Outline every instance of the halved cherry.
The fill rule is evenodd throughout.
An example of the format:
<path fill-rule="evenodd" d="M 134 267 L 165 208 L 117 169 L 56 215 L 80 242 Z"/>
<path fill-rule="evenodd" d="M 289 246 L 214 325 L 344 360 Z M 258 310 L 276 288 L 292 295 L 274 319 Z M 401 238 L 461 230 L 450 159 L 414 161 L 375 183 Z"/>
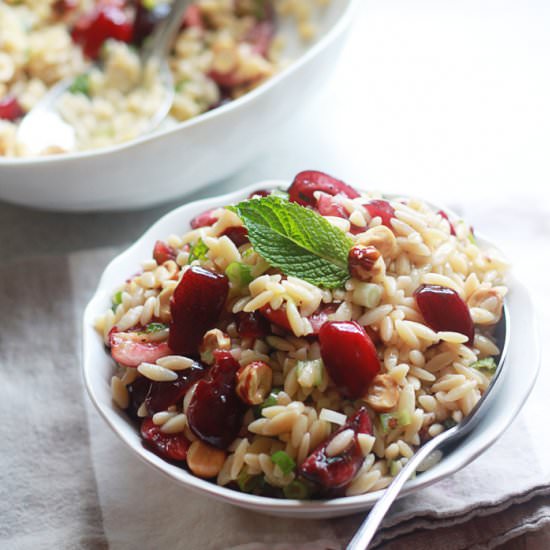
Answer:
<path fill-rule="evenodd" d="M 250 199 L 255 198 L 260 198 L 265 197 L 271 195 L 271 190 L 260 189 L 256 190 L 249 194 L 248 198 Z"/>
<path fill-rule="evenodd" d="M 257 310 L 252 312 L 240 312 L 236 314 L 237 324 L 237 332 L 241 338 L 263 338 L 269 334 L 270 330 L 269 324 L 266 318 L 261 315 Z"/>
<path fill-rule="evenodd" d="M 437 285 L 421 285 L 414 293 L 417 304 L 425 320 L 429 327 L 436 331 L 451 331 L 460 333 L 468 337 L 468 343 L 472 344 L 474 340 L 474 324 L 468 306 L 457 293 L 453 289 Z"/>
<path fill-rule="evenodd" d="M 162 241 L 158 240 L 155 243 L 153 251 L 153 257 L 157 263 L 160 265 L 169 260 L 176 260 L 176 254 L 175 250 Z"/>
<path fill-rule="evenodd" d="M 312 326 L 314 334 L 318 334 L 321 328 L 328 320 L 328 316 L 336 311 L 339 305 L 335 303 L 330 303 L 328 304 L 323 304 L 310 316 L 308 318 Z"/>
<path fill-rule="evenodd" d="M 348 218 L 347 214 L 343 206 L 331 197 L 331 196 L 324 194 L 322 194 L 317 201 L 316 208 L 319 213 L 324 216 L 331 216 L 344 218 Z"/>
<path fill-rule="evenodd" d="M 191 220 L 190 225 L 192 229 L 196 229 L 200 228 L 214 225 L 219 218 L 212 213 L 218 208 L 213 208 L 203 212 L 195 217 Z"/>
<path fill-rule="evenodd" d="M 178 377 L 176 380 L 168 382 L 152 382 L 147 396 L 145 401 L 149 414 L 152 415 L 157 412 L 163 411 L 172 405 L 176 404 L 182 400 L 190 387 L 204 376 L 207 370 L 202 364 L 196 362 L 193 366 L 177 372 Z"/>
<path fill-rule="evenodd" d="M 248 233 L 247 229 L 243 226 L 235 227 L 229 227 L 221 234 L 226 236 L 234 243 L 237 248 L 249 242 Z"/>
<path fill-rule="evenodd" d="M 0 100 L 0 119 L 4 120 L 13 121 L 24 116 L 25 113 L 23 109 L 15 96 L 9 95 Z"/>
<path fill-rule="evenodd" d="M 259 312 L 270 322 L 288 331 L 291 331 L 291 327 L 288 319 L 286 311 L 286 307 L 284 304 L 278 309 L 274 309 L 268 304 L 259 309 Z"/>
<path fill-rule="evenodd" d="M 388 201 L 382 200 L 372 200 L 363 206 L 367 209 L 369 214 L 372 218 L 377 216 L 381 218 L 383 224 L 392 230 L 391 219 L 395 217 L 395 210 Z"/>
<path fill-rule="evenodd" d="M 177 461 L 185 461 L 190 443 L 182 433 L 172 434 L 166 434 L 161 431 L 161 427 L 154 424 L 151 418 L 145 418 L 141 425 L 141 434 L 147 447 L 160 456 L 167 459 Z"/>
<path fill-rule="evenodd" d="M 215 447 L 222 449 L 227 448 L 239 433 L 246 407 L 236 394 L 236 374 L 240 367 L 239 363 L 234 359 L 230 352 L 218 350 L 214 352 L 215 363 L 210 369 L 206 377 L 198 382 L 187 409 L 187 415 L 189 426 L 193 433 L 203 441 Z"/>
<path fill-rule="evenodd" d="M 356 190 L 342 181 L 322 172 L 310 170 L 303 171 L 296 175 L 293 182 L 288 190 L 289 196 L 289 200 L 305 206 L 315 206 L 316 202 L 314 194 L 317 190 L 333 196 L 340 193 L 350 198 L 356 198 L 360 196 Z"/>
<path fill-rule="evenodd" d="M 153 3 L 140 0 L 137 2 L 133 26 L 133 43 L 139 46 L 150 35 L 157 24 L 166 17 L 170 10 L 170 4 L 163 2 L 155 2 Z"/>
<path fill-rule="evenodd" d="M 299 473 L 304 477 L 325 489 L 335 489 L 347 485 L 357 473 L 364 461 L 364 457 L 357 439 L 357 434 L 372 434 L 372 425 L 366 407 L 362 407 L 339 429 L 313 451 L 300 466 Z M 337 435 L 348 429 L 353 430 L 354 434 L 350 444 L 339 454 L 335 456 L 327 456 L 326 451 L 328 446 Z"/>
<path fill-rule="evenodd" d="M 155 363 L 157 359 L 172 353 L 172 351 L 166 342 L 159 342 L 149 341 L 143 333 L 137 332 L 118 332 L 115 326 L 111 331 L 109 337 L 109 344 L 113 359 L 122 365 L 128 367 L 137 367 L 143 362 L 148 362 Z"/>
<path fill-rule="evenodd" d="M 191 266 L 185 272 L 176 288 L 170 301 L 171 318 L 168 344 L 175 353 L 191 356 L 197 356 L 200 343 L 205 332 L 214 327 L 222 312 L 227 297 L 229 286 L 227 277 L 198 266 Z"/>
<path fill-rule="evenodd" d="M 94 59 L 98 57 L 102 46 L 107 39 L 112 38 L 124 42 L 129 43 L 132 38 L 133 27 L 124 9 L 123 2 L 111 0 L 100 2 L 89 12 L 81 16 L 75 24 L 71 33 L 74 42 L 81 45 L 84 53 L 89 58 Z"/>
<path fill-rule="evenodd" d="M 344 396 L 355 399 L 365 395 L 372 380 L 380 370 L 380 365 L 375 346 L 363 328 L 354 321 L 329 321 L 322 326 L 319 332 L 319 340 L 322 358 L 330 376 Z"/>

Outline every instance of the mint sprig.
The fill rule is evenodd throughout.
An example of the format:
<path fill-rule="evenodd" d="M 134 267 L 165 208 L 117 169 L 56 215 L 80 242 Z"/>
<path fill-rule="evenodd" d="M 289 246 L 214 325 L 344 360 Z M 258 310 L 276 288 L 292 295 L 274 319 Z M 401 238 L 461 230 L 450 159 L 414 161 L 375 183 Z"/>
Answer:
<path fill-rule="evenodd" d="M 287 275 L 295 276 L 320 287 L 331 288 L 342 287 L 349 276 L 347 260 L 352 241 L 344 232 L 330 224 L 324 217 L 314 211 L 276 196 L 271 195 L 266 197 L 249 199 L 228 208 L 240 217 L 248 231 L 248 237 L 256 252 L 272 266 L 277 268 Z"/>

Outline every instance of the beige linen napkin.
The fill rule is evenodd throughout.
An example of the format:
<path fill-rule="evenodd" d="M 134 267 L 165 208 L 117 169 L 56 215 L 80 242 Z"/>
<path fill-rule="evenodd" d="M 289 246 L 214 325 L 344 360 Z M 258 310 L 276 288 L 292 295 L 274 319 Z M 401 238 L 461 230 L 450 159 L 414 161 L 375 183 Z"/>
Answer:
<path fill-rule="evenodd" d="M 82 387 L 79 359 L 81 313 L 107 261 L 114 255 L 114 250 L 98 250 L 65 257 L 34 258 L 0 266 L 1 295 L 0 362 L 3 376 L 0 433 L 0 548 L 109 548 L 118 549 L 149 548 L 262 550 L 315 550 L 343 548 L 362 519 L 361 515 L 331 520 L 307 520 L 275 518 L 240 510 L 182 489 L 141 462 L 120 442 L 95 412 Z M 502 438 L 475 462 L 452 477 L 397 502 L 375 544 L 386 549 L 491 548 L 518 535 L 550 523 L 549 472 L 536 456 L 547 452 L 547 438 L 532 439 L 524 424 L 531 420 L 520 416 Z"/>

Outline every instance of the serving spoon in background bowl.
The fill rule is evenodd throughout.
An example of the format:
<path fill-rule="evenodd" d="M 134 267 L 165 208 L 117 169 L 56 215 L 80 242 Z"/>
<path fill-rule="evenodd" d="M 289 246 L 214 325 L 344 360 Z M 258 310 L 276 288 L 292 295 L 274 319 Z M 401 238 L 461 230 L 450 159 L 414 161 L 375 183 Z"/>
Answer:
<path fill-rule="evenodd" d="M 50 89 L 23 119 L 17 131 L 17 141 L 23 145 L 30 153 L 38 155 L 52 148 L 59 148 L 65 151 L 74 151 L 76 147 L 76 134 L 73 126 L 64 121 L 57 108 L 57 103 L 62 95 L 72 86 L 75 80 L 73 76 L 63 80 Z M 164 97 L 143 133 L 151 132 L 166 118 L 172 105 L 174 97 L 174 82 L 167 60 L 170 47 L 180 28 L 184 13 L 193 0 L 174 0 L 164 18 L 157 24 L 149 38 L 145 42 L 140 57 L 140 62 L 142 73 L 142 83 L 145 73 L 145 69 L 149 63 L 156 63 L 158 67 L 158 73 L 164 92 Z"/>
<path fill-rule="evenodd" d="M 501 351 L 495 372 L 487 388 L 470 413 L 462 419 L 459 423 L 431 439 L 421 446 L 405 465 L 384 492 L 381 497 L 372 508 L 354 536 L 348 544 L 345 550 L 366 550 L 376 533 L 379 526 L 405 484 L 421 465 L 436 453 L 441 453 L 440 448 L 459 441 L 471 432 L 479 422 L 487 411 L 492 399 L 496 393 L 493 389 L 502 371 L 506 358 L 510 336 L 510 323 L 507 306 L 504 305 L 502 317 L 495 329 L 495 336 Z"/>

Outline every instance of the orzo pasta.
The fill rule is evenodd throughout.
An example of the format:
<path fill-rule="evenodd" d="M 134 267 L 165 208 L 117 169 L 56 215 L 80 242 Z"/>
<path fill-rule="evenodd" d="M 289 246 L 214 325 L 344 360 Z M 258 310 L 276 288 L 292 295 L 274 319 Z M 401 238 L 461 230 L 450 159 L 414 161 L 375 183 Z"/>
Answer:
<path fill-rule="evenodd" d="M 189 469 L 193 474 L 242 491 L 285 498 L 313 498 L 360 494 L 386 487 L 420 444 L 458 422 L 470 412 L 488 385 L 500 351 L 491 334 L 502 313 L 506 264 L 495 251 L 480 249 L 468 224 L 413 198 L 388 199 L 358 191 L 324 173 L 309 171 L 298 174 L 287 191 L 259 191 L 237 205 L 196 214 L 190 230 L 155 243 L 152 259 L 145 260 L 139 273 L 131 277 L 113 294 L 113 306 L 97 322 L 97 327 L 118 366 L 112 381 L 113 401 L 139 423 L 144 444 L 154 452 Z"/>
<path fill-rule="evenodd" d="M 155 66 L 142 67 L 138 52 L 155 24 L 165 16 L 170 0 L 7 0 L 0 3 L 0 156 L 26 156 L 32 154 L 17 139 L 17 128 L 21 119 L 53 85 L 64 79 L 74 77 L 73 86 L 59 100 L 58 109 L 64 119 L 75 128 L 78 150 L 102 147 L 132 139 L 147 129 L 149 120 L 163 100 L 164 92 Z M 323 0 L 198 0 L 188 8 L 168 60 L 175 85 L 175 96 L 170 115 L 165 125 L 187 120 L 249 91 L 277 72 L 286 63 L 281 57 L 282 38 L 277 34 L 277 17 L 290 17 L 296 21 L 299 34 L 307 41 L 315 32 L 309 20 L 313 10 L 322 9 Z M 102 69 L 89 68 L 94 60 L 102 60 Z M 56 147 L 41 153 L 50 154 L 65 152 Z"/>

